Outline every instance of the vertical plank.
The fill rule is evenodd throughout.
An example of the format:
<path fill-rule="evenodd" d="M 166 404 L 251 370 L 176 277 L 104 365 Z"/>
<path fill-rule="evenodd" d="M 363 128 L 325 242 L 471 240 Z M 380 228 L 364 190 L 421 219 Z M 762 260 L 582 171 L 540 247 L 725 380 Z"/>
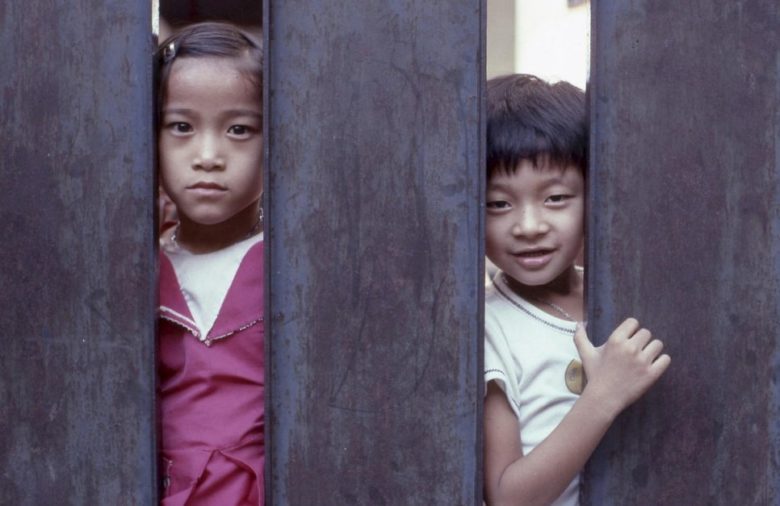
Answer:
<path fill-rule="evenodd" d="M 479 429 L 481 404 L 482 248 L 483 134 L 480 122 L 482 107 L 484 4 L 478 0 L 353 0 L 267 1 L 267 113 L 269 241 L 268 272 L 270 354 L 269 481 L 274 505 L 353 504 L 392 505 L 481 504 Z"/>
<path fill-rule="evenodd" d="M 154 432 L 154 325 L 155 321 L 154 192 L 151 99 L 151 15 L 149 2 L 87 1 L 54 2 L 33 0 L 1 3 L 0 8 L 0 57 L 2 98 L 0 168 L 0 218 L 4 241 L 0 253 L 0 336 L 4 347 L 0 357 L 0 478 L 0 503 L 11 505 L 71 504 L 153 504 L 156 499 Z"/>
<path fill-rule="evenodd" d="M 766 505 L 780 502 L 778 382 L 778 318 L 780 314 L 780 177 L 777 146 L 780 140 L 780 69 L 778 55 L 780 16 L 775 0 L 724 2 L 713 0 L 686 2 L 637 0 L 601 1 L 594 4 L 593 82 L 591 97 L 593 129 L 588 293 L 592 336 L 603 339 L 623 316 L 635 315 L 664 341 L 672 356 L 672 367 L 653 392 L 621 417 L 597 452 L 587 470 L 584 491 L 585 504 L 601 505 L 646 504 Z"/>

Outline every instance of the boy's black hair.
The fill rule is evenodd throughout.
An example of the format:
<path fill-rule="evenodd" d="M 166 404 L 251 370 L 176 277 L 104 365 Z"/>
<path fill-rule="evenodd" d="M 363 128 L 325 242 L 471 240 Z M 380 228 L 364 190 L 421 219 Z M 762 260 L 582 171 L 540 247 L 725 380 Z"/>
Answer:
<path fill-rule="evenodd" d="M 159 117 L 166 92 L 172 66 L 178 58 L 199 57 L 215 57 L 234 58 L 242 60 L 242 72 L 245 73 L 250 83 L 262 90 L 263 70 L 263 57 L 262 44 L 232 24 L 221 22 L 203 22 L 190 25 L 180 30 L 160 44 L 156 53 L 156 66 L 157 112 Z"/>
<path fill-rule="evenodd" d="M 532 75 L 515 74 L 495 78 L 487 81 L 487 177 L 491 177 L 497 169 L 513 171 L 521 160 L 528 159 L 538 166 L 545 161 L 563 167 L 573 165 L 580 168 L 586 176 L 588 161 L 588 125 L 584 92 L 570 83 L 562 81 L 552 84 Z"/>

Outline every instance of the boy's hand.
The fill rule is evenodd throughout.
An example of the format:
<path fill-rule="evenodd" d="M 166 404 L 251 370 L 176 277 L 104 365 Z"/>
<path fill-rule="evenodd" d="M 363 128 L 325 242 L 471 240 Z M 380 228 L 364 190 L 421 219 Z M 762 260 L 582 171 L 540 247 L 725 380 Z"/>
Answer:
<path fill-rule="evenodd" d="M 640 327 L 636 319 L 628 318 L 612 333 L 606 343 L 599 347 L 594 347 L 587 337 L 583 324 L 579 324 L 574 337 L 575 344 L 581 357 L 588 381 L 582 396 L 594 397 L 598 404 L 604 408 L 608 416 L 614 417 L 644 394 L 668 368 L 671 360 L 668 354 L 661 354 L 663 347 L 661 340 L 653 339 L 649 330 Z"/>

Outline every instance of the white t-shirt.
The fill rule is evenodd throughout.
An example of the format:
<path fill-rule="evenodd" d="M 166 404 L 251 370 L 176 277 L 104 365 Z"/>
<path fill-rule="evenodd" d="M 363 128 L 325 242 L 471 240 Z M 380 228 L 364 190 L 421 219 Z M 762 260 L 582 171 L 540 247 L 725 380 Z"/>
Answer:
<path fill-rule="evenodd" d="M 573 339 L 577 323 L 557 318 L 541 310 L 517 295 L 506 284 L 503 273 L 499 272 L 485 291 L 485 382 L 494 380 L 505 393 L 519 422 L 523 454 L 527 455 L 550 434 L 572 407 L 579 395 L 578 388 L 582 369 Z M 578 476 L 569 485 L 562 495 L 552 505 L 557 506 L 578 506 Z M 567 384 L 573 385 L 571 391 Z"/>
<path fill-rule="evenodd" d="M 263 234 L 260 233 L 223 249 L 203 254 L 196 254 L 168 243 L 164 249 L 172 264 L 183 295 L 201 336 L 205 339 L 215 322 L 228 291 L 234 279 L 242 260 L 251 246 L 263 240 Z"/>

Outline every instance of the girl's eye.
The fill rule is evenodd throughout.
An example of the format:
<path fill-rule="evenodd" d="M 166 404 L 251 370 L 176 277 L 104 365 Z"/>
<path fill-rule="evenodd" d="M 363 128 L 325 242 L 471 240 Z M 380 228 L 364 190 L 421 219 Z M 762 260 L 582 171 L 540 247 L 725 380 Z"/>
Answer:
<path fill-rule="evenodd" d="M 230 134 L 239 137 L 245 137 L 249 136 L 252 130 L 249 126 L 243 125 L 233 125 L 229 127 L 228 132 Z"/>

